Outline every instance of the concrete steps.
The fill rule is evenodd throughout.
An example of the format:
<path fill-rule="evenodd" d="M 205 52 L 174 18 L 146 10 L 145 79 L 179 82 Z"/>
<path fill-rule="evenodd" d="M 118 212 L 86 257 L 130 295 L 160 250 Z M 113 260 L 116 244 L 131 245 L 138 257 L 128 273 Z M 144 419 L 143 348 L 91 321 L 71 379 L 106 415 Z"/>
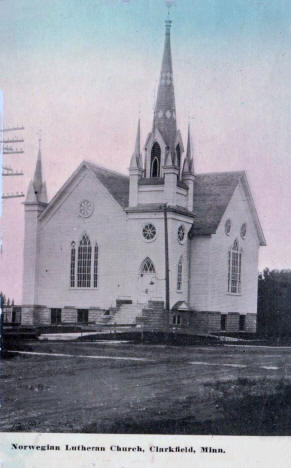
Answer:
<path fill-rule="evenodd" d="M 110 321 L 107 323 L 110 324 L 122 325 L 129 324 L 136 324 L 137 322 L 137 318 L 141 317 L 145 304 L 142 304 L 137 303 L 133 304 L 121 304 L 121 305 L 117 307 L 116 312 L 114 315 L 110 316 Z"/>
<path fill-rule="evenodd" d="M 164 303 L 159 301 L 149 301 L 148 307 L 145 307 L 142 312 L 142 316 L 137 319 L 137 324 L 141 326 L 145 331 L 150 330 L 164 330 L 166 326 L 167 322 L 167 316 L 164 309 Z"/>

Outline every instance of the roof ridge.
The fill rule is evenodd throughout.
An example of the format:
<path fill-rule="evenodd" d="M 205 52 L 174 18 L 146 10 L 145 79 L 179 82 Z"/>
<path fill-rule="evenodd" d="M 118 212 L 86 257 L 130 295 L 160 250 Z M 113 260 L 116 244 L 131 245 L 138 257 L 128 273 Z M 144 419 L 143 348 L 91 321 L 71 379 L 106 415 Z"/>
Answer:
<path fill-rule="evenodd" d="M 207 175 L 220 174 L 218 175 L 227 174 L 241 174 L 241 175 L 245 174 L 245 171 L 243 170 L 238 170 L 236 171 L 224 171 L 220 172 L 216 171 L 206 172 L 196 173 L 196 176 L 203 175 Z"/>
<path fill-rule="evenodd" d="M 102 165 L 94 163 L 94 162 L 87 160 L 83 160 L 83 163 L 90 165 L 96 168 L 97 169 L 101 169 L 109 172 L 116 175 L 127 178 L 128 180 L 129 176 L 120 172 L 116 171 L 112 169 L 110 169 Z"/>

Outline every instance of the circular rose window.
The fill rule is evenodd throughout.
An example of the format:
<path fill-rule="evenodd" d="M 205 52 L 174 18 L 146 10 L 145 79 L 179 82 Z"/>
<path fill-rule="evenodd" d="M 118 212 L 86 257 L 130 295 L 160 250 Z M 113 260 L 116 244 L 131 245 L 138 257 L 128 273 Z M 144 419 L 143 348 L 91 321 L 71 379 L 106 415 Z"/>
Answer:
<path fill-rule="evenodd" d="M 154 239 L 156 236 L 156 229 L 154 225 L 152 224 L 148 224 L 143 227 L 142 234 L 145 240 L 149 241 Z"/>
<path fill-rule="evenodd" d="M 88 217 L 92 215 L 94 208 L 94 206 L 92 202 L 88 200 L 83 200 L 80 204 L 79 210 L 80 216 L 84 217 Z"/>
<path fill-rule="evenodd" d="M 178 240 L 181 243 L 183 243 L 183 242 L 185 238 L 185 227 L 182 225 L 180 225 L 178 229 L 178 234 L 177 232 Z"/>
<path fill-rule="evenodd" d="M 225 223 L 225 234 L 228 235 L 230 234 L 231 228 L 231 220 L 229 219 L 227 219 Z"/>
<path fill-rule="evenodd" d="M 246 223 L 243 223 L 241 227 L 241 232 L 240 230 L 241 238 L 244 239 L 245 239 L 247 231 L 247 227 Z"/>

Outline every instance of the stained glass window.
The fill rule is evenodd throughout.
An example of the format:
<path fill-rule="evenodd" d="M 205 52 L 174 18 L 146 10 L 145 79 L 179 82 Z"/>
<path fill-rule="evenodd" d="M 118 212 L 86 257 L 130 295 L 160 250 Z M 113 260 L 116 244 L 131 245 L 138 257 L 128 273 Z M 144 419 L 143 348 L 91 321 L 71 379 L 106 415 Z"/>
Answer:
<path fill-rule="evenodd" d="M 241 292 L 241 268 L 242 254 L 239 249 L 239 245 L 237 240 L 235 240 L 233 245 L 231 249 L 229 250 L 228 255 L 228 292 L 237 294 Z"/>
<path fill-rule="evenodd" d="M 155 273 L 155 269 L 154 265 L 152 261 L 148 256 L 143 262 L 141 268 L 141 272 L 142 274 L 151 273 Z"/>
<path fill-rule="evenodd" d="M 94 271 L 93 273 L 94 277 L 93 278 L 94 288 L 97 288 L 98 282 L 98 246 L 96 242 L 94 250 Z"/>
<path fill-rule="evenodd" d="M 154 239 L 156 235 L 156 229 L 154 225 L 152 224 L 148 224 L 144 226 L 142 233 L 144 238 L 149 241 Z"/>
<path fill-rule="evenodd" d="M 176 147 L 177 164 L 177 165 L 180 169 L 181 161 L 181 153 L 180 146 L 179 143 Z"/>
<path fill-rule="evenodd" d="M 178 263 L 177 274 L 177 290 L 180 291 L 182 290 L 182 277 L 183 261 L 182 257 L 181 257 Z"/>
<path fill-rule="evenodd" d="M 84 234 L 79 244 L 78 251 L 78 258 L 77 281 L 77 286 L 80 287 L 89 288 L 91 285 L 91 249 L 92 251 L 90 240 L 86 233 Z"/>
<path fill-rule="evenodd" d="M 75 287 L 75 269 L 76 253 L 75 242 L 72 242 L 71 245 L 71 257 L 70 274 L 70 285 L 71 287 Z"/>
<path fill-rule="evenodd" d="M 160 145 L 156 142 L 155 142 L 152 148 L 151 155 L 151 171 L 150 176 L 153 177 L 160 177 L 160 172 L 161 154 L 161 150 Z"/>

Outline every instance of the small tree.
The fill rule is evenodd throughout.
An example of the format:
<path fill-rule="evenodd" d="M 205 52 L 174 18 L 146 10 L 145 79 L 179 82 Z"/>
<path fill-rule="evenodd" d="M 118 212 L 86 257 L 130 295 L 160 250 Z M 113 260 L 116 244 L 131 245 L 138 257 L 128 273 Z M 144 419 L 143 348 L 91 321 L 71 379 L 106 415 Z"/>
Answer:
<path fill-rule="evenodd" d="M 270 270 L 266 267 L 261 274 L 259 272 L 258 283 L 258 333 L 269 336 L 273 335 L 280 336 L 289 333 L 289 330 L 287 318 L 289 312 L 288 307 L 290 308 L 289 302 L 289 297 L 291 297 L 291 270 Z"/>

